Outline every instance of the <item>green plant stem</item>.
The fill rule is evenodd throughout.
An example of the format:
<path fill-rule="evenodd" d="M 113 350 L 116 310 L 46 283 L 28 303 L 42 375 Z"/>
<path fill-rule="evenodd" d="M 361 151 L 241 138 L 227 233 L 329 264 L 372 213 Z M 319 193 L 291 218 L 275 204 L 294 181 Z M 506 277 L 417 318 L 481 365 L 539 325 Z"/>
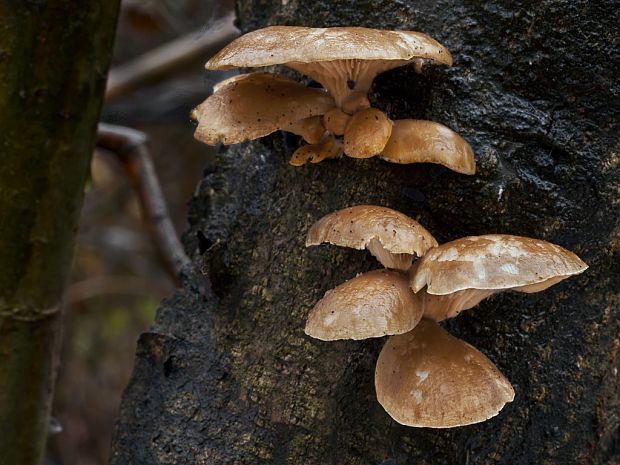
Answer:
<path fill-rule="evenodd" d="M 41 463 L 47 434 L 56 360 L 61 328 L 60 297 L 70 264 L 84 188 L 105 86 L 105 79 L 110 60 L 119 5 L 119 0 L 74 2 L 67 0 L 32 1 L 0 0 L 0 261 L 0 432 L 0 464 L 22 465 Z"/>

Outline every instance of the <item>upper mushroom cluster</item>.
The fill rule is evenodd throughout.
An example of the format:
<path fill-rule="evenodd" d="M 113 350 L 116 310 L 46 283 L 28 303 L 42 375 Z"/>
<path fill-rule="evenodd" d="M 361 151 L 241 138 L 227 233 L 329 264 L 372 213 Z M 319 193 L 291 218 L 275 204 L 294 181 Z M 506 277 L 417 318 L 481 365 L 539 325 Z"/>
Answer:
<path fill-rule="evenodd" d="M 378 30 L 358 27 L 313 28 L 288 26 L 273 26 L 251 32 L 234 40 L 206 63 L 207 70 L 224 70 L 239 67 L 257 67 L 284 65 L 310 77 L 322 85 L 323 89 L 309 88 L 292 80 L 269 73 L 253 73 L 236 76 L 215 86 L 214 93 L 192 112 L 192 118 L 199 122 L 195 137 L 208 144 L 232 144 L 265 136 L 277 130 L 287 131 L 300 135 L 309 144 L 299 148 L 289 160 L 292 165 L 298 166 L 310 161 L 314 163 L 343 154 L 356 158 L 380 157 L 392 163 L 428 162 L 441 164 L 455 171 L 466 174 L 475 174 L 475 162 L 471 146 L 451 129 L 434 122 L 408 119 L 392 121 L 381 111 L 371 106 L 367 95 L 374 79 L 379 73 L 414 62 L 418 67 L 424 61 L 451 66 L 452 58 L 448 50 L 432 38 L 419 32 Z"/>
<path fill-rule="evenodd" d="M 460 311 L 471 308 L 492 294 L 509 290 L 528 293 L 541 291 L 568 277 L 584 272 L 588 266 L 573 253 L 559 246 L 537 239 L 508 235 L 487 235 L 466 237 L 440 245 L 427 230 L 414 220 L 396 211 L 383 207 L 360 205 L 333 212 L 318 220 L 308 231 L 306 246 L 327 242 L 336 245 L 368 250 L 387 268 L 362 274 L 328 291 L 309 313 L 305 333 L 320 340 L 361 339 L 390 335 L 377 360 L 375 383 L 378 400 L 392 418 L 404 425 L 437 428 L 455 427 L 480 422 L 497 415 L 506 403 L 513 400 L 514 392 L 510 383 L 487 357 L 472 346 L 448 334 L 436 322 L 458 315 Z"/>

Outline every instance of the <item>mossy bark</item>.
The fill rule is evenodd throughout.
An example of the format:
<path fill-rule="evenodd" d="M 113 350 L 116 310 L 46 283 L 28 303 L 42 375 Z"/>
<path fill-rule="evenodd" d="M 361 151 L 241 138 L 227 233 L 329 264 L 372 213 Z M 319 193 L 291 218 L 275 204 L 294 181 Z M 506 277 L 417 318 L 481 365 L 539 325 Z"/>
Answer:
<path fill-rule="evenodd" d="M 377 160 L 339 159 L 295 169 L 286 163 L 293 149 L 281 133 L 220 151 L 218 167 L 204 177 L 192 202 L 185 244 L 195 263 L 186 273 L 184 288 L 161 305 L 153 330 L 139 339 L 135 371 L 124 399 L 114 441 L 113 464 L 399 464 L 607 464 L 620 462 L 618 373 L 620 340 L 620 158 L 618 152 L 618 58 L 613 39 L 620 12 L 610 3 L 557 0 L 481 2 L 440 0 L 436 2 L 239 0 L 240 24 L 245 31 L 272 24 L 319 26 L 351 25 L 422 30 L 442 41 L 454 55 L 453 68 L 427 67 L 421 76 L 408 66 L 383 74 L 376 80 L 370 99 L 393 118 L 424 118 L 447 124 L 469 140 L 476 153 L 478 173 L 469 178 L 432 165 L 397 166 Z M 374 365 L 384 340 L 322 342 L 305 337 L 303 329 L 306 313 L 324 292 L 360 272 L 379 267 L 368 253 L 328 246 L 305 249 L 303 237 L 314 220 L 333 210 L 360 203 L 386 205 L 416 218 L 442 242 L 468 235 L 500 232 L 543 238 L 573 250 L 590 265 L 590 270 L 539 294 L 502 294 L 444 324 L 450 332 L 479 348 L 498 365 L 515 386 L 516 398 L 497 417 L 480 424 L 448 430 L 411 429 L 393 422 L 376 401 L 373 382 Z"/>
<path fill-rule="evenodd" d="M 61 324 L 59 301 L 71 258 L 79 213 L 103 95 L 106 75 L 109 66 L 119 4 L 116 0 L 102 2 L 90 1 L 77 3 L 66 0 L 34 1 L 0 0 L 0 266 L 3 270 L 0 274 L 0 464 L 40 464 L 48 431 L 49 413 Z"/>

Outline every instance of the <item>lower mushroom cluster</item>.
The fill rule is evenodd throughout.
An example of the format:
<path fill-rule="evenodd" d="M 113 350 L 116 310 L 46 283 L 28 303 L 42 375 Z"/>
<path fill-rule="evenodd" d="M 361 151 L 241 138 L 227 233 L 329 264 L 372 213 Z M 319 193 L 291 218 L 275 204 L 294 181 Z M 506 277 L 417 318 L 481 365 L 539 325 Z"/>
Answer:
<path fill-rule="evenodd" d="M 323 340 L 356 339 L 390 336 L 378 358 L 375 375 L 375 386 L 379 402 L 393 419 L 402 424 L 417 427 L 448 428 L 481 422 L 498 414 L 505 404 L 514 400 L 514 391 L 510 383 L 487 357 L 470 345 L 448 334 L 437 322 L 457 315 L 460 311 L 471 308 L 490 295 L 509 290 L 528 293 L 541 291 L 568 277 L 586 271 L 587 265 L 570 251 L 545 241 L 510 235 L 488 235 L 467 237 L 439 245 L 426 229 L 414 220 L 396 211 L 382 207 L 359 205 L 334 212 L 317 221 L 308 232 L 306 246 L 328 242 L 335 245 L 369 250 L 386 268 L 361 274 L 327 292 L 309 313 L 305 329 L 306 335 Z M 415 256 L 422 257 L 412 264 Z"/>

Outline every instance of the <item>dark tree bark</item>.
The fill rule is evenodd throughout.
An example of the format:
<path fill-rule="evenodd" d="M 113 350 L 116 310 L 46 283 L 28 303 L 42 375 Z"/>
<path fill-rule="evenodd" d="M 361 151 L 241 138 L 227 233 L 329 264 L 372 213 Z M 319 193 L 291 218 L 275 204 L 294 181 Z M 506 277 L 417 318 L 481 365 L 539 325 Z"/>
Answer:
<path fill-rule="evenodd" d="M 0 0 L 0 268 L 0 442 L 0 464 L 23 465 L 40 463 L 48 431 L 50 406 L 60 334 L 60 297 L 71 259 L 78 218 L 104 90 L 106 73 L 110 61 L 119 2 L 114 0 L 104 2 L 90 1 L 77 3 L 66 0 L 34 1 Z"/>
<path fill-rule="evenodd" d="M 291 152 L 280 134 L 220 151 L 218 168 L 205 176 L 193 200 L 185 246 L 194 259 L 183 289 L 161 305 L 154 328 L 139 339 L 135 372 L 124 398 L 114 442 L 113 464 L 494 464 L 607 464 L 620 462 L 618 369 L 620 280 L 620 160 L 616 117 L 619 107 L 617 28 L 619 13 L 613 2 L 556 0 L 482 2 L 443 0 L 437 2 L 240 0 L 237 5 L 242 29 L 246 31 L 272 24 L 319 26 L 349 25 L 420 30 L 435 36 L 452 51 L 456 64 L 450 69 L 428 67 L 420 76 L 410 66 L 382 74 L 375 82 L 371 100 L 394 118 L 425 118 L 447 124 L 470 141 L 476 153 L 478 173 L 471 178 L 431 165 L 396 166 L 377 160 L 342 159 L 296 169 L 286 164 Z M 303 335 L 305 314 L 324 292 L 360 272 L 379 267 L 370 254 L 329 246 L 305 249 L 303 239 L 311 223 L 328 212 L 358 203 L 386 205 L 419 219 L 441 242 L 468 235 L 501 232 L 542 238 L 572 249 L 590 265 L 589 271 L 539 294 L 502 294 L 446 323 L 451 333 L 473 344 L 493 360 L 514 384 L 517 397 L 497 417 L 480 424 L 449 430 L 416 429 L 396 425 L 375 400 L 373 377 L 375 363 L 384 339 L 323 343 Z"/>

